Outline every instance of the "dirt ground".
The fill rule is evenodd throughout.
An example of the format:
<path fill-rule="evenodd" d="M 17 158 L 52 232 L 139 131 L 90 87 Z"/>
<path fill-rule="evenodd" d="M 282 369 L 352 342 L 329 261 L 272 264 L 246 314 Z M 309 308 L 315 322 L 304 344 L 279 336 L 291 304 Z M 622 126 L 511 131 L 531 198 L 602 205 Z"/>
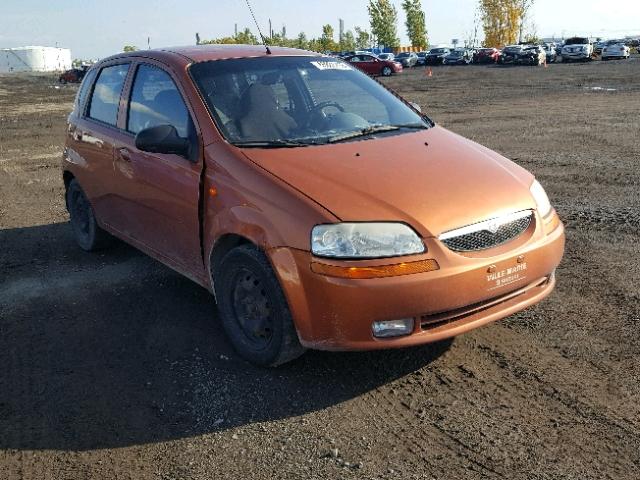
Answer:
<path fill-rule="evenodd" d="M 101 254 L 85 254 L 75 246 L 67 223 L 59 166 L 66 121 L 76 87 L 57 87 L 52 77 L 0 77 L 0 479 L 266 479 L 271 478 L 464 479 L 638 479 L 640 463 L 640 58 L 626 62 L 556 65 L 545 68 L 457 67 L 434 68 L 432 78 L 417 69 L 384 82 L 424 108 L 440 124 L 501 152 L 537 175 L 567 224 L 568 243 L 555 294 L 539 306 L 448 343 L 409 350 L 371 353 L 309 353 L 297 361 L 276 370 L 257 369 L 240 360 L 228 346 L 218 321 L 214 301 L 206 291 L 124 244 Z"/>

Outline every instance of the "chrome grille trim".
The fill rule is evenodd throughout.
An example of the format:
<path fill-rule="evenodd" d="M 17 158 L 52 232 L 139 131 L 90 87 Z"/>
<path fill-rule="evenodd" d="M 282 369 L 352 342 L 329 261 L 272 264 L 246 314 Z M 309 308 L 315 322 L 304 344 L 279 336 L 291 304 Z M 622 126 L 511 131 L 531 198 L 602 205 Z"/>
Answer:
<path fill-rule="evenodd" d="M 499 246 L 516 238 L 527 230 L 533 220 L 533 210 L 525 210 L 494 218 L 443 233 L 438 238 L 450 249 L 457 252 L 470 252 L 483 250 Z"/>

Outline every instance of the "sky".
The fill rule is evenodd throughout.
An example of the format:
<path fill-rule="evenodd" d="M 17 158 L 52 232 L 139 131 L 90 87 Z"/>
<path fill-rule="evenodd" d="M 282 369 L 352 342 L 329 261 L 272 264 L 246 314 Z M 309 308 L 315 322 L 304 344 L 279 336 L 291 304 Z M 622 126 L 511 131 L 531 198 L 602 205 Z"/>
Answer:
<path fill-rule="evenodd" d="M 232 35 L 236 22 L 240 30 L 247 26 L 256 31 L 244 0 L 111 0 L 107 1 L 87 0 L 3 0 L 0 6 L 0 48 L 30 45 L 56 46 L 71 48 L 73 57 L 87 59 L 101 58 L 121 51 L 124 45 L 133 45 L 146 49 L 148 37 L 152 48 L 194 44 L 196 31 L 204 39 Z M 531 18 L 540 37 L 583 35 L 611 38 L 640 34 L 640 9 L 636 0 L 618 0 L 608 6 L 600 0 L 535 0 Z M 268 19 L 271 18 L 274 30 L 279 30 L 286 24 L 288 37 L 294 37 L 303 30 L 309 38 L 320 37 L 322 24 L 331 23 L 338 32 L 338 18 L 344 19 L 346 30 L 359 26 L 369 29 L 366 0 L 252 0 L 253 8 L 264 32 L 268 30 Z M 448 44 L 453 38 L 465 39 L 473 29 L 474 17 L 477 0 L 422 0 L 431 45 Z M 407 44 L 401 0 L 392 0 L 400 12 L 398 29 L 402 44 Z"/>

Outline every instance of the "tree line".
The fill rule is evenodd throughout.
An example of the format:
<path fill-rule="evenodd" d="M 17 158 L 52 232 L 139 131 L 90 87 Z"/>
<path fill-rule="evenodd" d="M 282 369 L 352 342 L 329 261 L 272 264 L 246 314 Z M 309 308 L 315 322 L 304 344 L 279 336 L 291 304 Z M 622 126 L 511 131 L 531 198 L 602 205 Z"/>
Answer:
<path fill-rule="evenodd" d="M 397 31 L 398 15 L 396 7 L 388 0 L 369 0 L 367 8 L 370 20 L 370 30 L 357 26 L 352 30 L 346 30 L 337 41 L 333 26 L 329 24 L 323 25 L 321 36 L 316 38 L 308 38 L 303 31 L 294 38 L 288 38 L 285 29 L 281 32 L 270 32 L 265 41 L 270 45 L 305 49 L 315 51 L 349 51 L 359 49 L 368 49 L 374 46 L 380 46 L 395 48 L 401 46 Z M 402 7 L 406 16 L 406 22 L 407 34 L 413 46 L 419 48 L 427 48 L 428 42 L 426 23 L 426 19 L 421 0 L 403 0 Z M 260 43 L 258 38 L 250 29 L 246 28 L 232 36 L 199 41 L 200 44 L 214 43 L 219 44 L 256 44 Z"/>
<path fill-rule="evenodd" d="M 303 31 L 293 38 L 289 38 L 284 27 L 281 32 L 270 32 L 265 40 L 268 45 L 296 48 L 321 52 L 330 51 L 348 51 L 369 49 L 375 46 L 394 49 L 400 46 L 398 34 L 398 12 L 394 4 L 389 0 L 368 0 L 367 8 L 370 22 L 369 29 L 356 26 L 353 30 L 347 30 L 336 40 L 334 27 L 329 24 L 323 25 L 321 36 L 309 39 Z M 479 0 L 474 22 L 474 31 L 467 42 L 471 46 L 476 46 L 477 32 L 481 24 L 485 38 L 483 45 L 487 47 L 500 47 L 535 37 L 535 32 L 525 32 L 525 21 L 535 0 Z M 412 47 L 416 49 L 426 49 L 429 44 L 425 13 L 421 0 L 402 0 L 401 6 L 405 14 L 405 28 Z M 260 40 L 248 27 L 231 36 L 203 40 L 196 34 L 198 44 L 260 44 Z M 137 50 L 137 47 L 127 45 L 125 51 Z"/>

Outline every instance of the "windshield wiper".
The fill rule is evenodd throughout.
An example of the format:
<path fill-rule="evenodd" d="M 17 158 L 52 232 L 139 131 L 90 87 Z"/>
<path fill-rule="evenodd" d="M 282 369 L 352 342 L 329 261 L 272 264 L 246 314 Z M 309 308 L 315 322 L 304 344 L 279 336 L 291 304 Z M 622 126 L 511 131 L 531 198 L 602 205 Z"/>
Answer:
<path fill-rule="evenodd" d="M 332 137 L 327 140 L 327 143 L 336 143 L 359 137 L 368 136 L 377 133 L 381 133 L 395 131 L 402 129 L 428 129 L 429 127 L 424 124 L 403 124 L 399 125 L 375 125 L 361 129 L 357 131 L 344 134 Z"/>
<path fill-rule="evenodd" d="M 232 144 L 241 148 L 287 148 L 304 147 L 314 145 L 314 143 L 307 143 L 296 141 L 291 140 L 275 139 L 277 140 L 253 141 L 236 142 Z"/>

